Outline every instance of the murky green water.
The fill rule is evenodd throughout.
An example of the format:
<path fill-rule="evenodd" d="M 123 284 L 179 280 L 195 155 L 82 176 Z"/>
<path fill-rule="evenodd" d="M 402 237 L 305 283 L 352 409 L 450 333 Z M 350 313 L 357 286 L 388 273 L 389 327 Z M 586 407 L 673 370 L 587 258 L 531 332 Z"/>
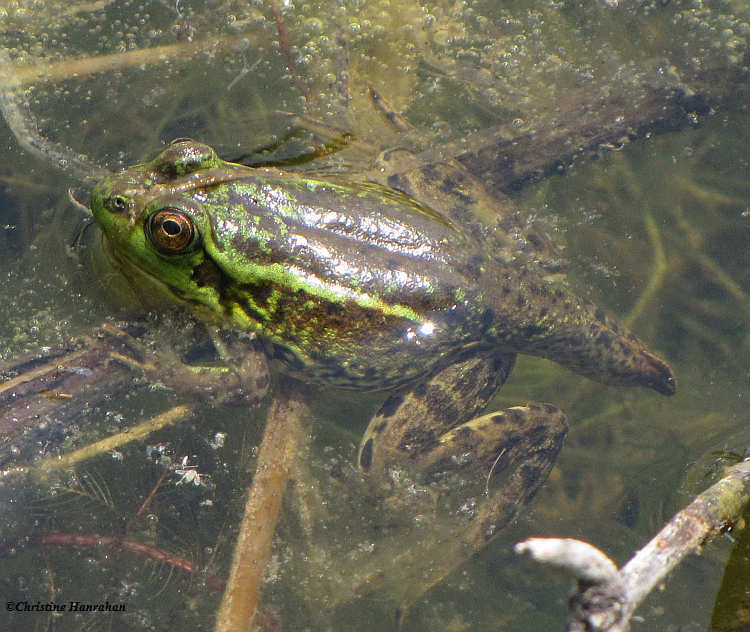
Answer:
<path fill-rule="evenodd" d="M 432 6 L 383 1 L 373 2 L 280 2 L 282 36 L 270 4 L 221 2 L 34 3 L 0 2 L 0 41 L 12 60 L 18 111 L 51 147 L 65 146 L 110 169 L 152 156 L 165 141 L 189 135 L 213 144 L 229 159 L 264 149 L 269 159 L 306 154 L 314 138 L 291 127 L 286 112 L 302 113 L 363 140 L 322 161 L 348 170 L 370 166 L 378 147 L 405 145 L 422 152 L 460 146 L 463 139 L 491 142 L 492 133 L 534 128 L 573 97 L 595 104 L 614 91 L 630 97 L 686 74 L 742 64 L 750 17 L 745 3 L 591 3 L 587 10 L 561 3 L 448 2 Z M 746 108 L 746 83 L 725 91 L 717 72 L 715 111 L 692 126 L 579 159 L 567 172 L 528 186 L 515 195 L 524 213 L 547 228 L 566 249 L 572 286 L 621 318 L 674 365 L 679 391 L 673 398 L 595 384 L 543 361 L 523 358 L 492 406 L 548 401 L 566 410 L 571 430 L 558 465 L 544 488 L 511 528 L 407 611 L 403 630 L 542 630 L 562 628 L 567 582 L 512 556 L 511 544 L 534 534 L 588 539 L 622 563 L 709 482 L 714 450 L 746 450 L 750 372 L 750 186 L 748 182 L 750 116 Z M 4 600 L 129 602 L 128 612 L 85 621 L 70 614 L 3 614 L 3 629 L 211 630 L 220 594 L 205 577 L 225 577 L 244 491 L 251 479 L 264 408 L 203 407 L 185 423 L 83 463 L 72 476 L 42 482 L 12 477 L 0 495 L 3 568 L 0 593 Z M 105 294 L 111 279 L 90 267 L 94 232 L 87 231 L 82 248 L 71 249 L 84 215 L 66 199 L 68 186 L 85 200 L 87 185 L 43 158 L 21 150 L 6 127 L 0 129 L 0 356 L 7 362 L 25 353 L 64 343 L 124 308 Z M 328 392 L 317 397 L 306 493 L 323 498 L 333 517 L 308 516 L 315 533 L 293 507 L 305 504 L 293 495 L 287 503 L 264 596 L 265 630 L 393 630 L 393 603 L 376 592 L 346 600 L 350 571 L 379 543 L 372 510 L 334 474 L 350 470 L 359 436 L 380 398 Z M 730 542 L 718 541 L 687 562 L 641 610 L 642 630 L 705 630 Z M 136 383 L 115 400 L 95 401 L 75 422 L 81 427 L 60 446 L 51 435 L 35 452 L 63 451 L 121 429 L 180 401 L 174 394 Z M 124 538 L 193 562 L 207 570 L 196 579 L 160 560 L 118 547 L 40 543 L 43 533 Z M 187 455 L 209 475 L 207 486 L 162 484 L 146 512 L 138 512 L 166 469 L 152 457 L 155 449 L 174 461 Z M 364 95 L 372 84 L 417 128 L 413 135 L 398 134 L 384 124 Z M 223 447 L 216 445 L 218 432 L 228 435 Z"/>

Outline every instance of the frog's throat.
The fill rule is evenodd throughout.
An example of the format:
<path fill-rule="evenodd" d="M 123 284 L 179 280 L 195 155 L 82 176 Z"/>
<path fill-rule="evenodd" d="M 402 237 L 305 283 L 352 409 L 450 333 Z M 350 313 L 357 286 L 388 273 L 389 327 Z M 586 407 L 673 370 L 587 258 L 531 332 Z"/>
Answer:
<path fill-rule="evenodd" d="M 150 273 L 118 249 L 113 247 L 104 233 L 101 233 L 101 252 L 107 264 L 123 278 L 135 296 L 144 304 L 151 305 L 155 304 L 175 306 L 186 302 L 169 285 L 156 276 Z"/>

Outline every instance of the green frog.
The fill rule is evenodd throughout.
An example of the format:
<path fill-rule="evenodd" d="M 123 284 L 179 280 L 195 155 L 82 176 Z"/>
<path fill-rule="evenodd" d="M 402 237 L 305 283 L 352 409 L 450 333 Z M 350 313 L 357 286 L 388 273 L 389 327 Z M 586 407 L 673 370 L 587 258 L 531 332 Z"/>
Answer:
<path fill-rule="evenodd" d="M 92 192 L 91 208 L 109 254 L 129 277 L 148 281 L 205 320 L 256 334 L 265 343 L 270 358 L 301 379 L 349 388 L 388 390 L 390 394 L 367 428 L 359 448 L 358 465 L 382 490 L 406 479 L 426 485 L 469 475 L 487 482 L 482 511 L 472 512 L 463 528 L 465 541 L 479 547 L 512 517 L 544 481 L 560 449 L 566 428 L 563 412 L 547 404 L 532 404 L 481 415 L 488 400 L 508 377 L 518 352 L 547 358 L 602 383 L 648 387 L 668 396 L 676 390 L 671 368 L 600 309 L 552 281 L 554 256 L 542 240 L 504 231 L 501 212 L 494 213 L 480 184 L 451 165 L 437 165 L 391 176 L 384 182 L 321 179 L 268 167 L 250 167 L 221 160 L 210 146 L 184 138 L 169 145 L 154 159 L 105 178 Z"/>

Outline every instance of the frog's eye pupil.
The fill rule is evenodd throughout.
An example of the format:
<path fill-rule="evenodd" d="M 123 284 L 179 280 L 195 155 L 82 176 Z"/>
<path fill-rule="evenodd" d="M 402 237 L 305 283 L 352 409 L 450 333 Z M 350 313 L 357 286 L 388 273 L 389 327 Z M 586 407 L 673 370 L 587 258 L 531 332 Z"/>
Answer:
<path fill-rule="evenodd" d="M 171 219 L 168 219 L 162 223 L 162 228 L 165 233 L 171 236 L 178 236 L 181 230 L 181 225 L 177 222 Z"/>
<path fill-rule="evenodd" d="M 196 232 L 192 219 L 181 210 L 176 208 L 166 207 L 157 211 L 147 219 L 146 228 L 148 237 L 156 249 L 164 254 L 180 254 L 192 250 L 195 245 Z"/>

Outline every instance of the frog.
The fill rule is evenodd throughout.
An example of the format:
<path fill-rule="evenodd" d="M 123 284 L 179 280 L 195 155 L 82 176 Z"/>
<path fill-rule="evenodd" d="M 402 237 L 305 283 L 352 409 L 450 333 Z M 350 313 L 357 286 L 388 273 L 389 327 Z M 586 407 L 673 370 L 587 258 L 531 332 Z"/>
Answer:
<path fill-rule="evenodd" d="M 676 391 L 673 369 L 642 341 L 591 301 L 576 295 L 555 279 L 554 249 L 531 231 L 520 236 L 507 230 L 507 216 L 472 176 L 449 164 L 423 166 L 403 174 L 389 173 L 385 181 L 332 174 L 324 178 L 270 166 L 249 166 L 223 160 L 211 146 L 192 139 L 180 139 L 165 146 L 155 158 L 107 176 L 92 189 L 90 207 L 109 258 L 127 277 L 150 285 L 171 302 L 185 307 L 200 320 L 252 334 L 262 341 L 272 366 L 300 380 L 347 389 L 382 391 L 386 398 L 365 429 L 356 458 L 358 468 L 386 498 L 398 497 L 406 482 L 443 490 L 468 476 L 481 482 L 484 492 L 480 510 L 468 512 L 460 524 L 461 540 L 474 551 L 484 545 L 534 496 L 555 463 L 568 428 L 564 413 L 549 403 L 528 403 L 489 413 L 484 408 L 510 375 L 519 353 L 545 358 L 603 384 L 645 387 L 667 396 Z"/>

